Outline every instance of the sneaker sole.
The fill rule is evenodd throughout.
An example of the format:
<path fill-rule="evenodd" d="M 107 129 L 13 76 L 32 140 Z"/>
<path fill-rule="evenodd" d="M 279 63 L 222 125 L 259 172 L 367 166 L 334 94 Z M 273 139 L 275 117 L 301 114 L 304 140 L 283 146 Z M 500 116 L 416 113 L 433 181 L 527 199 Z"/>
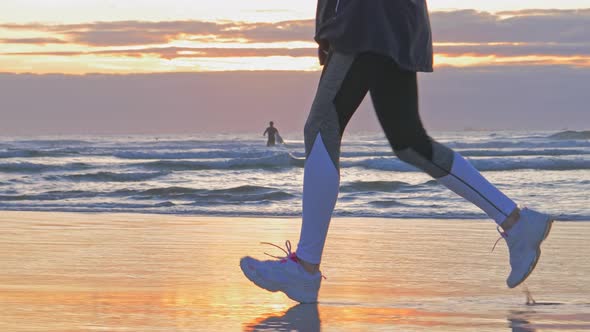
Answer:
<path fill-rule="evenodd" d="M 509 288 L 514 288 L 520 285 L 521 284 L 528 278 L 535 268 L 540 258 L 541 254 L 541 245 L 543 241 L 547 238 L 552 228 L 553 223 L 555 219 L 549 218 L 545 232 L 543 237 L 539 242 L 537 245 L 537 254 L 527 273 L 525 275 L 520 282 L 512 286 L 509 286 Z"/>
<path fill-rule="evenodd" d="M 284 293 L 288 297 L 292 300 L 300 303 L 307 304 L 317 303 L 317 299 L 310 299 L 304 296 L 299 296 L 300 290 L 296 288 L 290 287 L 283 288 L 261 277 L 256 273 L 249 268 L 245 262 L 240 262 L 240 267 L 243 273 L 246 277 L 257 286 L 261 288 L 274 293 L 280 291 Z"/>

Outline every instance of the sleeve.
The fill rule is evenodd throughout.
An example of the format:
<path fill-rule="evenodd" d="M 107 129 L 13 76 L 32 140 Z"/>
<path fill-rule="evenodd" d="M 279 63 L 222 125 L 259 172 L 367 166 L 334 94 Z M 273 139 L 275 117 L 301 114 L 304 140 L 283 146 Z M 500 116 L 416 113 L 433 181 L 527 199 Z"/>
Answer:
<path fill-rule="evenodd" d="M 328 55 L 330 47 L 328 40 L 318 38 L 318 34 L 321 26 L 335 16 L 339 0 L 318 0 L 316 14 L 315 40 L 318 44 L 318 56 L 320 64 L 324 65 Z"/>

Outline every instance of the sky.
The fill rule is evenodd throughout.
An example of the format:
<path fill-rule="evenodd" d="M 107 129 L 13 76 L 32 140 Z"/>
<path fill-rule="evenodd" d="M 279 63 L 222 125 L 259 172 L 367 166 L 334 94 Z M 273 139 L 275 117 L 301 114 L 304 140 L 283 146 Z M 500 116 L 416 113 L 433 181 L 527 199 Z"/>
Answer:
<path fill-rule="evenodd" d="M 287 128 L 294 131 L 299 129 L 311 102 L 320 69 L 313 40 L 315 1 L 241 0 L 17 0 L 0 1 L 0 99 L 12 101 L 1 109 L 0 131 L 8 133 L 54 133 L 85 132 L 108 133 L 218 131 L 245 131 L 257 125 L 248 121 L 229 123 L 210 114 L 234 115 L 239 110 L 253 119 L 272 117 L 288 121 Z M 586 93 L 579 88 L 590 85 L 590 0 L 537 1 L 533 0 L 441 0 L 429 2 L 435 53 L 435 73 L 420 75 L 422 112 L 428 127 L 435 129 L 488 128 L 584 128 L 590 121 Z M 160 102 L 138 103 L 137 98 L 150 99 L 140 87 L 150 85 L 159 86 L 158 97 L 177 107 L 166 109 L 167 121 L 162 121 Z M 509 123 L 497 117 L 488 119 L 489 113 L 515 112 L 532 121 Z M 142 117 L 141 121 L 114 125 L 115 114 L 102 121 L 83 121 L 100 118 L 112 111 L 119 115 Z M 369 110 L 352 126 L 361 130 L 378 128 Z M 278 75 L 301 85 L 288 86 L 291 90 L 276 90 Z M 213 96 L 232 95 L 231 103 L 218 102 Z M 80 95 L 87 96 L 85 110 L 80 110 Z M 107 88 L 119 84 L 124 94 Z M 489 100 L 492 95 L 502 95 L 502 100 L 496 98 L 490 106 Z M 108 111 L 101 102 L 88 101 L 108 99 Z M 66 90 L 81 89 L 75 97 Z M 523 83 L 506 90 L 514 81 Z M 548 81 L 544 85 L 526 79 Z M 124 84 L 125 80 L 135 83 L 133 87 Z M 46 116 L 52 121 L 35 121 Z M 362 109 L 371 108 L 366 102 Z"/>

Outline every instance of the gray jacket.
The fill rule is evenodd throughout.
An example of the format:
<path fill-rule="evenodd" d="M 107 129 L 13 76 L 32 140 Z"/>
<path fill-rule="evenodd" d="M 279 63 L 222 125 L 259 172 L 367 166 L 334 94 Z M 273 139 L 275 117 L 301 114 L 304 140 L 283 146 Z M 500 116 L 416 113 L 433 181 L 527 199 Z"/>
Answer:
<path fill-rule="evenodd" d="M 426 0 L 318 0 L 316 20 L 316 32 L 315 39 L 323 50 L 331 49 L 346 54 L 354 54 L 362 52 L 374 52 L 392 57 L 404 70 L 432 72 L 433 59 L 431 31 Z"/>

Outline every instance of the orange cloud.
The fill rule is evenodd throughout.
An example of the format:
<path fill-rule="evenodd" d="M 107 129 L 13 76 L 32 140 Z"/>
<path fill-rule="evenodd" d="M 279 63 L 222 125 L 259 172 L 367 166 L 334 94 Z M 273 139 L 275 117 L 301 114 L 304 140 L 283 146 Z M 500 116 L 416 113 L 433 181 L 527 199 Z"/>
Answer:
<path fill-rule="evenodd" d="M 174 60 L 181 66 L 183 59 L 200 59 L 199 70 L 218 69 L 230 58 L 259 63 L 272 57 L 307 58 L 307 62 L 317 55 L 313 46 L 314 20 L 301 20 L 251 23 L 243 22 L 217 22 L 187 20 L 183 21 L 148 22 L 142 21 L 99 22 L 75 24 L 0 24 L 0 44 L 8 45 L 4 53 L 0 53 L 0 65 L 11 70 L 9 65 L 18 57 L 19 68 L 38 68 L 55 56 L 54 66 L 68 56 L 73 62 L 78 61 L 81 73 L 89 66 L 83 61 L 109 60 L 108 70 L 115 71 L 120 65 L 114 63 L 123 60 L 126 68 L 134 68 L 128 62 L 159 59 Z M 559 64 L 570 66 L 587 66 L 590 62 L 590 36 L 586 28 L 590 23 L 590 9 L 575 10 L 528 10 L 494 13 L 465 10 L 431 13 L 437 65 L 470 66 L 496 65 L 504 63 L 519 63 L 531 65 Z M 168 62 L 153 71 L 177 70 Z M 302 70 L 300 67 L 289 67 L 291 63 L 285 63 L 286 69 Z M 46 36 L 42 38 L 24 38 L 31 35 Z M 183 64 L 193 66 L 195 61 L 188 61 Z M 212 65 L 216 58 L 220 63 Z M 273 61 L 273 66 L 280 65 Z M 306 61 L 305 68 L 310 68 Z"/>
<path fill-rule="evenodd" d="M 2 24 L 0 28 L 11 30 L 40 31 L 52 33 L 65 38 L 76 44 L 91 46 L 121 46 L 161 44 L 170 42 L 176 39 L 197 39 L 215 37 L 220 40 L 232 41 L 259 42 L 310 41 L 313 37 L 314 21 L 310 20 L 290 21 L 270 23 L 217 22 L 189 21 L 146 22 L 138 21 L 102 22 L 82 24 L 46 25 L 36 23 L 32 24 Z"/>
<path fill-rule="evenodd" d="M 3 39 L 0 39 L 0 44 L 32 44 L 37 45 L 58 44 L 64 44 L 68 43 L 67 41 L 57 38 L 7 38 Z"/>
<path fill-rule="evenodd" d="M 159 48 L 126 49 L 122 50 L 102 50 L 82 52 L 75 51 L 37 52 L 3 53 L 4 55 L 19 56 L 77 56 L 92 55 L 133 57 L 154 56 L 165 59 L 185 58 L 248 57 L 290 56 L 291 57 L 306 57 L 315 56 L 316 52 L 316 48 L 296 48 L 292 49 L 282 48 L 194 48 L 172 47 L 163 47 Z"/>
<path fill-rule="evenodd" d="M 0 24 L 0 29 L 19 31 L 40 31 L 47 32 L 63 37 L 72 42 L 89 46 L 116 46 L 145 45 L 165 43 L 180 38 L 207 38 L 214 36 L 221 40 L 251 42 L 267 42 L 311 41 L 314 33 L 314 20 L 295 20 L 291 21 L 247 23 L 243 22 L 217 22 L 188 20 L 182 21 L 148 22 L 140 21 L 101 22 L 77 24 Z M 577 10 L 525 10 L 494 13 L 464 10 L 431 13 L 431 18 L 435 42 L 475 42 L 479 43 L 502 42 L 545 43 L 590 43 L 590 36 L 586 28 L 590 23 L 590 8 Z"/>

